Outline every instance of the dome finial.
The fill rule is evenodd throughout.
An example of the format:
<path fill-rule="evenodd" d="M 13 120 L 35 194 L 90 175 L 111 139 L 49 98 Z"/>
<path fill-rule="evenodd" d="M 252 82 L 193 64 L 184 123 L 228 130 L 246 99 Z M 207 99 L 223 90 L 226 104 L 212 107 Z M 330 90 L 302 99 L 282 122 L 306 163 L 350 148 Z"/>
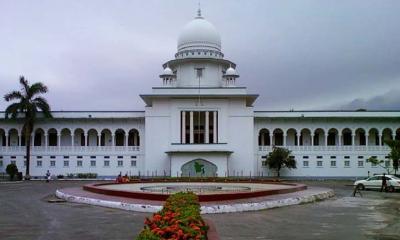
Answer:
<path fill-rule="evenodd" d="M 195 18 L 202 18 L 201 12 L 201 8 L 200 1 L 198 3 L 197 17 Z"/>

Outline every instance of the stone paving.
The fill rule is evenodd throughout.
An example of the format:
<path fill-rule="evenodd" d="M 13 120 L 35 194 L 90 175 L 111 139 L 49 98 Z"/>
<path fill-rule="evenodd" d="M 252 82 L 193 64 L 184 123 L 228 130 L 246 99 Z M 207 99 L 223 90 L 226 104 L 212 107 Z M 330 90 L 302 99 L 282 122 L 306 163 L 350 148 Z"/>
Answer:
<path fill-rule="evenodd" d="M 328 200 L 315 203 L 251 212 L 204 215 L 213 221 L 222 239 L 349 239 L 353 240 L 366 239 L 396 240 L 400 239 L 400 193 L 382 193 L 374 191 L 363 191 L 363 197 L 351 198 L 352 188 L 345 185 L 351 182 L 335 181 L 303 182 L 311 186 L 333 188 L 337 196 Z M 48 203 L 46 199 L 53 198 L 56 189 L 80 186 L 88 182 L 57 181 L 49 183 L 31 181 L 15 184 L 0 184 L 0 240 L 39 240 L 102 239 L 133 240 L 142 227 L 144 220 L 151 213 L 140 213 L 67 202 L 63 203 Z"/>

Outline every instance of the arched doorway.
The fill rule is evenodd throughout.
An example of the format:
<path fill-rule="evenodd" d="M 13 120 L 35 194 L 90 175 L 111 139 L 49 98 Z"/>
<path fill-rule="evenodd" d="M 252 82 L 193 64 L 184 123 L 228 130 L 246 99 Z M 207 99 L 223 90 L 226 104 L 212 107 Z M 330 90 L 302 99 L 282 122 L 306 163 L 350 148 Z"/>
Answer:
<path fill-rule="evenodd" d="M 202 159 L 195 159 L 186 163 L 181 167 L 182 177 L 216 177 L 217 175 L 217 166 L 214 164 L 206 160 Z"/>

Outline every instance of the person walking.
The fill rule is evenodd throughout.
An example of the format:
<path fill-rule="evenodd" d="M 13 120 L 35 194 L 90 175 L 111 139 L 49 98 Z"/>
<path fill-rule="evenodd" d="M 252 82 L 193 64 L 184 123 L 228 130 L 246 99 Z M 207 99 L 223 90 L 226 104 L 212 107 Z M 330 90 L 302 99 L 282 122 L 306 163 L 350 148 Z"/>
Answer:
<path fill-rule="evenodd" d="M 381 193 L 384 189 L 386 193 L 387 191 L 387 180 L 385 174 L 385 172 L 382 177 L 382 183 L 380 191 Z"/>
<path fill-rule="evenodd" d="M 49 171 L 50 170 L 47 170 L 46 175 L 46 182 L 48 183 L 51 177 L 51 175 Z"/>

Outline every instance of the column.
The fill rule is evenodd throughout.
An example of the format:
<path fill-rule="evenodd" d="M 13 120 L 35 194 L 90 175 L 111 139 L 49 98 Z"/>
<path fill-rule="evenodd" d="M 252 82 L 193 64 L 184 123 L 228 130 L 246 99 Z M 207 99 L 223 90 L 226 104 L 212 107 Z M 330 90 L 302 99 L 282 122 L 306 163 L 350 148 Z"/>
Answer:
<path fill-rule="evenodd" d="M 22 143 L 22 139 L 23 135 L 22 134 L 18 136 L 19 142 L 18 146 L 19 144 L 19 146 L 23 146 Z"/>
<path fill-rule="evenodd" d="M 342 144 L 342 136 L 340 133 L 338 136 L 338 146 L 341 146 Z"/>
<path fill-rule="evenodd" d="M 111 135 L 112 139 L 111 138 L 112 142 L 111 145 L 112 147 L 115 146 L 115 134 L 113 134 Z"/>
<path fill-rule="evenodd" d="M 74 144 L 74 136 L 75 135 L 71 134 L 71 145 L 73 148 Z"/>
<path fill-rule="evenodd" d="M 58 134 L 57 137 L 57 146 L 60 147 L 61 145 L 61 134 Z"/>
<path fill-rule="evenodd" d="M 194 126 L 193 115 L 193 111 L 190 111 L 190 143 L 194 143 Z"/>
<path fill-rule="evenodd" d="M 97 146 L 101 146 L 101 134 L 98 134 L 97 137 Z"/>
<path fill-rule="evenodd" d="M 44 134 L 45 144 L 44 145 L 46 149 L 48 146 L 48 135 L 46 134 Z"/>
<path fill-rule="evenodd" d="M 382 136 L 384 135 L 380 134 L 379 135 L 379 146 L 382 146 Z"/>
<path fill-rule="evenodd" d="M 286 146 L 287 144 L 287 134 L 283 134 L 283 146 Z"/>
<path fill-rule="evenodd" d="M 355 146 L 355 139 L 356 135 L 354 134 L 352 134 L 352 146 Z"/>
<path fill-rule="evenodd" d="M 182 121 L 181 130 L 181 143 L 186 143 L 186 111 L 182 111 L 181 116 L 181 123 Z"/>
<path fill-rule="evenodd" d="M 217 128 L 217 111 L 214 111 L 213 114 L 213 139 L 214 143 L 218 143 L 217 134 L 218 129 Z"/>
<path fill-rule="evenodd" d="M 7 134 L 5 134 L 5 146 L 9 146 L 9 135 Z"/>
<path fill-rule="evenodd" d="M 369 136 L 368 134 L 365 134 L 365 144 L 368 148 L 368 144 Z"/>
<path fill-rule="evenodd" d="M 297 146 L 300 146 L 300 140 L 301 134 L 296 134 L 297 140 Z"/>
<path fill-rule="evenodd" d="M 33 133 L 31 134 L 31 138 L 30 141 L 31 139 L 30 144 L 32 146 L 34 146 L 35 133 Z"/>
<path fill-rule="evenodd" d="M 125 133 L 125 139 L 124 146 L 128 146 L 129 133 L 127 133 L 129 132 Z"/>
<path fill-rule="evenodd" d="M 328 135 L 330 134 L 326 133 L 326 135 L 324 132 L 325 142 L 325 146 L 328 146 Z"/>
<path fill-rule="evenodd" d="M 205 143 L 209 143 L 209 113 L 207 110 L 205 113 Z"/>
<path fill-rule="evenodd" d="M 273 134 L 271 134 L 269 135 L 270 139 L 270 146 L 274 146 L 273 139 Z"/>
<path fill-rule="evenodd" d="M 311 146 L 314 146 L 314 136 L 316 135 L 312 134 L 311 135 Z"/>
<path fill-rule="evenodd" d="M 87 133 L 84 133 L 84 137 L 85 141 L 83 146 L 89 146 L 89 142 L 88 135 Z"/>

